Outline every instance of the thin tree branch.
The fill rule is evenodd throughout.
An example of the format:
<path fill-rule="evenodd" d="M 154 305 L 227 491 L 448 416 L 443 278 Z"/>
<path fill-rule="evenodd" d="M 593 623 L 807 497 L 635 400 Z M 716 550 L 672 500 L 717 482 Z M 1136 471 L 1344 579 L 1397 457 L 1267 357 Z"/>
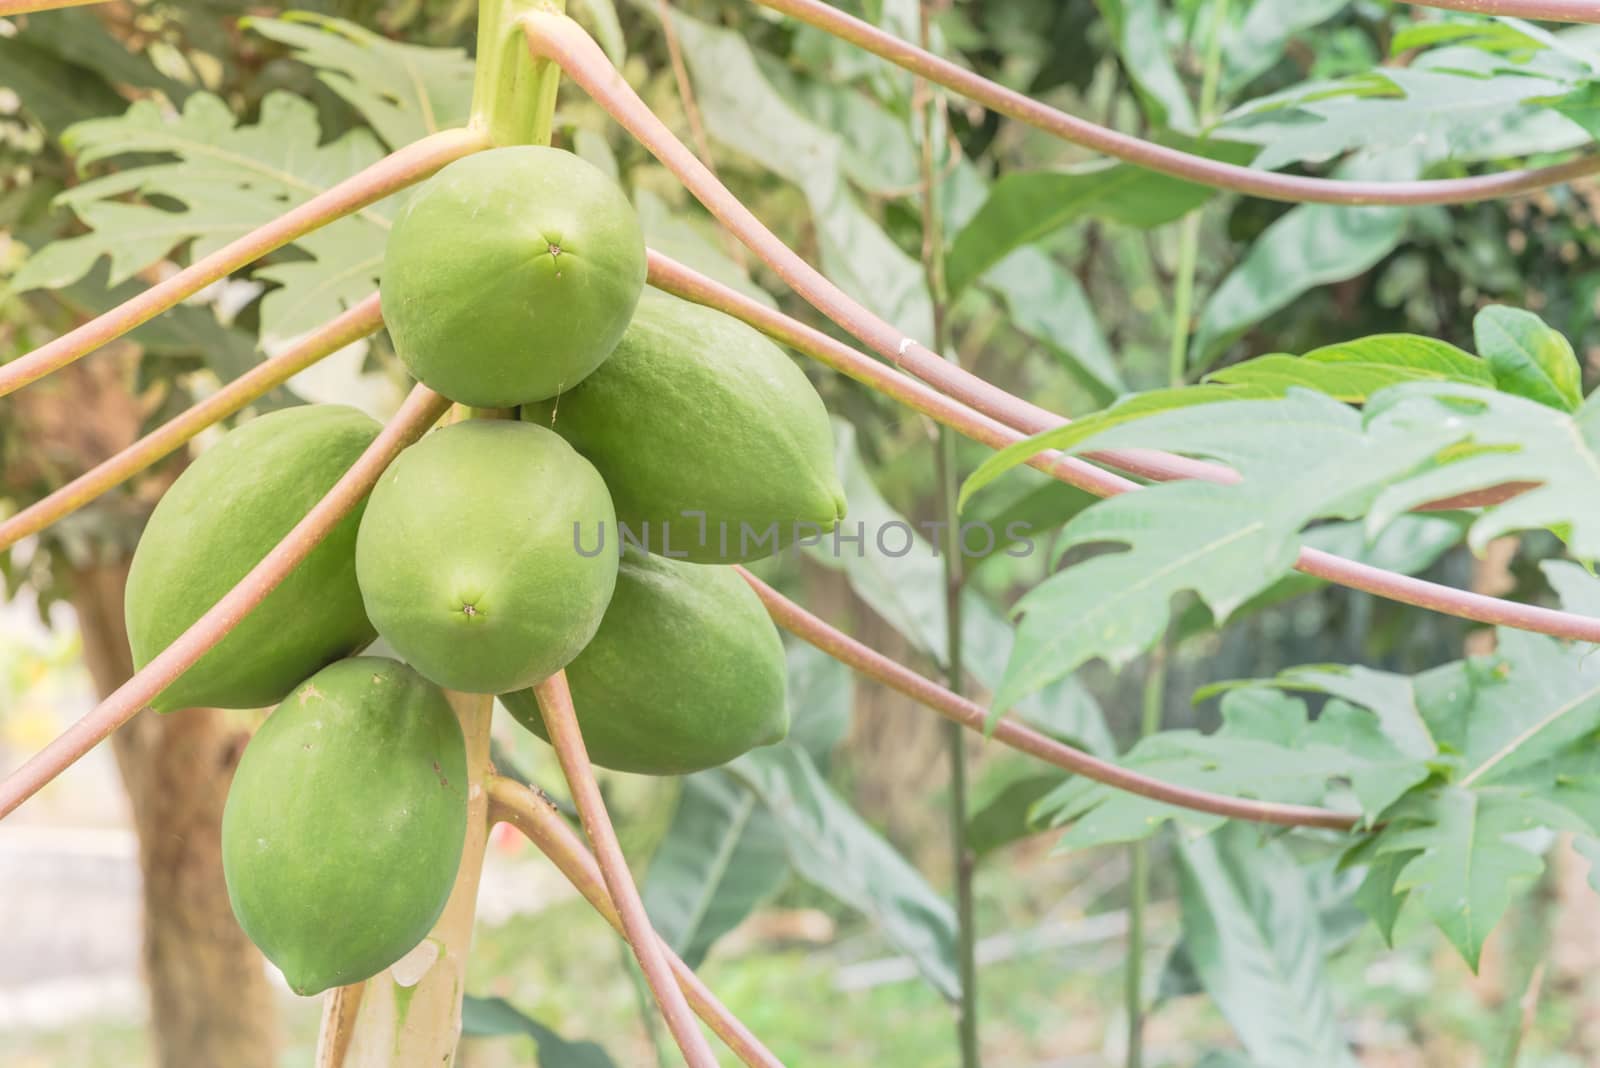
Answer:
<path fill-rule="evenodd" d="M 512 824 L 552 861 L 573 886 L 610 925 L 626 938 L 623 922 L 607 890 L 600 866 L 558 811 L 529 788 L 508 778 L 492 777 L 488 786 L 491 819 Z M 749 1068 L 783 1068 L 782 1062 L 726 1008 L 685 963 L 658 939 L 676 982 L 696 1014 L 717 1034 Z"/>
<path fill-rule="evenodd" d="M 311 365 L 382 327 L 378 294 L 373 294 L 276 356 L 270 358 L 120 452 L 0 524 L 0 553 L 84 506 L 169 455 L 206 428 L 234 414 Z"/>
<path fill-rule="evenodd" d="M 1231 818 L 1278 825 L 1350 830 L 1358 821 L 1355 815 L 1316 807 L 1259 801 L 1216 794 L 1164 782 L 1099 758 L 1055 740 L 1009 718 L 1001 718 L 991 734 L 996 740 L 1045 762 L 1119 790 L 1167 804 Z M 907 696 L 963 727 L 981 733 L 987 728 L 988 712 L 983 706 L 954 693 L 845 634 L 777 592 L 741 566 L 735 565 L 779 626 L 845 664 Z"/>
<path fill-rule="evenodd" d="M 548 735 L 560 763 L 607 888 L 621 920 L 625 936 L 633 950 L 668 1027 L 690 1068 L 717 1068 L 717 1062 L 671 972 L 664 946 L 651 924 L 620 847 L 593 772 L 577 720 L 565 674 L 559 672 L 535 686 L 535 692 Z"/>
<path fill-rule="evenodd" d="M 425 432 L 448 407 L 448 401 L 421 385 L 415 387 L 396 415 L 355 463 L 307 514 L 241 581 L 151 662 L 28 761 L 0 781 L 0 819 L 132 717 L 221 640 L 287 576 L 367 494 L 396 455 Z"/>
<path fill-rule="evenodd" d="M 780 341 L 954 429 L 973 440 L 997 449 L 1021 440 L 1025 435 L 881 364 L 825 334 L 651 251 L 648 256 L 651 284 L 738 317 Z M 1295 568 L 1330 582 L 1403 603 L 1486 624 L 1501 625 L 1581 641 L 1600 642 L 1600 619 L 1506 600 L 1414 578 L 1310 548 L 1301 549 Z M 1103 497 L 1139 489 L 1138 484 L 1052 450 L 1033 456 L 1027 463 L 1059 480 Z"/>
<path fill-rule="evenodd" d="M 453 160 L 488 147 L 487 134 L 471 128 L 443 131 L 413 143 L 187 267 L 104 314 L 0 368 L 0 398 L 71 363 L 132 330 L 219 279 L 317 229 L 426 178 Z"/>
<path fill-rule="evenodd" d="M 1488 16 L 1506 16 L 1526 19 L 1576 23 L 1600 23 L 1600 5 L 1593 0 L 1406 0 L 1413 6 L 1455 10 Z"/>
<path fill-rule="evenodd" d="M 1132 164 L 1192 182 L 1276 201 L 1349 205 L 1408 205 L 1472 203 L 1530 192 L 1600 172 L 1600 156 L 1584 156 L 1552 166 L 1464 178 L 1394 182 L 1355 181 L 1279 174 L 1214 160 L 1140 139 L 1061 111 L 991 81 L 818 0 L 752 0 L 758 4 L 803 21 L 1005 115 L 1057 137 Z M 1521 0 L 1521 7 L 1564 7 L 1572 21 L 1600 21 L 1590 0 Z M 1514 6 L 1511 0 L 1496 0 L 1492 6 L 1500 10 Z"/>

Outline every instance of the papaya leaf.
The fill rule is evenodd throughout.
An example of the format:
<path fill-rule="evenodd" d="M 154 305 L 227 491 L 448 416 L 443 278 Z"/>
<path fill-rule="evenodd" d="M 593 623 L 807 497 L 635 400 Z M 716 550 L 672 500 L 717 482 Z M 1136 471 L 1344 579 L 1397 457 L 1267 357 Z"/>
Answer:
<path fill-rule="evenodd" d="M 1567 809 L 1522 790 L 1500 787 L 1470 790 L 1454 785 L 1410 798 L 1380 839 L 1379 853 L 1414 853 L 1394 882 L 1395 892 L 1413 894 L 1466 962 L 1476 970 L 1483 944 L 1511 901 L 1543 871 L 1543 863 L 1525 841 L 1513 841 L 1514 836 L 1539 827 L 1566 830 L 1592 830 Z"/>
<path fill-rule="evenodd" d="M 467 995 L 463 999 L 461 1025 L 462 1035 L 470 1037 L 486 1037 L 524 1035 L 533 1038 L 538 1050 L 537 1068 L 615 1068 L 615 1063 L 600 1045 L 588 1041 L 572 1042 L 518 1010 L 503 998 L 489 998 Z"/>
<path fill-rule="evenodd" d="M 803 750 L 796 746 L 784 745 L 754 751 L 729 764 L 727 771 L 755 792 L 780 826 L 791 864 L 801 877 L 867 917 L 887 941 L 911 959 L 930 984 L 948 999 L 959 996 L 960 982 L 954 961 L 955 921 L 950 906 L 931 889 L 921 875 L 832 791 Z"/>
<path fill-rule="evenodd" d="M 1297 4 L 1283 5 L 1262 0 L 1249 5 L 1244 17 L 1224 34 L 1222 55 L 1224 72 L 1221 83 L 1223 95 L 1229 96 L 1272 68 L 1282 57 L 1290 41 L 1302 32 L 1328 20 L 1350 6 L 1351 0 L 1301 0 Z"/>
<path fill-rule="evenodd" d="M 1196 122 L 1188 91 L 1174 65 L 1166 31 L 1163 7 L 1159 0 L 1096 0 L 1127 75 L 1134 85 L 1145 114 L 1153 125 L 1182 130 L 1194 129 Z"/>
<path fill-rule="evenodd" d="M 132 153 L 166 156 L 169 161 L 138 165 L 83 182 L 58 198 L 91 232 L 50 244 L 29 259 L 13 281 L 17 289 L 60 288 L 84 277 L 101 257 L 111 258 L 110 285 L 115 286 L 187 245 L 190 257 L 202 257 L 376 161 L 382 152 L 370 133 L 359 129 L 323 145 L 314 106 L 285 92 L 274 93 L 263 100 L 259 122 L 242 126 L 219 98 L 203 92 L 191 95 L 180 115 L 169 115 L 151 100 L 135 102 L 123 116 L 86 121 L 71 128 L 64 139 L 82 167 Z M 385 201 L 332 223 L 295 243 L 306 259 L 258 269 L 257 276 L 283 283 L 262 302 L 261 345 L 269 354 L 369 294 L 376 283 L 393 204 Z M 130 193 L 177 204 L 177 209 L 118 199 Z"/>
<path fill-rule="evenodd" d="M 1126 391 L 1127 387 L 1081 282 L 1067 269 L 1041 249 L 1026 246 L 1011 253 L 984 273 L 981 286 L 994 292 L 1005 303 L 1011 326 L 1043 342 L 1094 395 L 1105 402 Z"/>
<path fill-rule="evenodd" d="M 1167 629 L 1173 596 L 1191 590 L 1199 594 L 1219 621 L 1290 571 L 1299 553 L 1301 528 L 1316 518 L 1359 516 L 1387 483 L 1408 473 L 1458 436 L 1450 426 L 1413 427 L 1376 435 L 1361 425 L 1360 413 L 1319 394 L 1297 390 L 1280 399 L 1252 401 L 1227 400 L 1176 408 L 1101 431 L 1070 445 L 1070 452 L 1152 447 L 1204 456 L 1235 468 L 1242 480 L 1231 485 L 1193 481 L 1168 483 L 1113 497 L 1090 508 L 1069 522 L 1057 539 L 1058 551 L 1099 544 L 1125 546 L 1125 551 L 1101 553 L 1052 575 L 1017 603 L 1021 620 L 1004 678 L 991 705 L 996 713 L 1097 657 L 1118 669 L 1151 645 Z M 1035 438 L 1057 444 L 1081 423 Z"/>
<path fill-rule="evenodd" d="M 1034 543 L 1097 501 L 1096 496 L 1029 468 L 1016 468 L 1005 478 L 987 486 L 970 501 L 963 514 L 963 521 L 985 525 L 996 533 L 996 544 L 985 552 L 973 554 L 967 558 L 968 569 L 975 569 L 985 561 L 1014 550 L 1017 555 L 1027 552 Z"/>
<path fill-rule="evenodd" d="M 785 884 L 791 874 L 781 827 L 749 788 L 720 768 L 688 776 L 666 835 L 651 860 L 640 892 L 655 929 L 691 967 L 698 967 L 716 940 L 728 932 Z"/>
<path fill-rule="evenodd" d="M 320 80 L 364 117 L 387 147 L 397 149 L 433 133 L 465 125 L 469 117 L 474 74 L 473 62 L 460 49 L 430 48 L 389 40 L 354 23 L 314 13 L 290 11 L 278 18 L 252 16 L 240 21 L 244 27 L 293 49 L 296 58 L 316 69 Z"/>
<path fill-rule="evenodd" d="M 1463 785 L 1495 783 L 1550 758 L 1578 740 L 1600 730 L 1600 658 L 1595 657 L 1591 647 L 1503 627 L 1496 632 L 1496 653 L 1423 675 L 1418 684 L 1425 687 L 1423 713 L 1440 745 L 1460 755 L 1460 771 L 1454 780 Z"/>
<path fill-rule="evenodd" d="M 1409 897 L 1409 892 L 1396 889 L 1401 870 L 1418 854 L 1419 850 L 1380 851 L 1382 836 L 1365 838 L 1345 854 L 1340 862 L 1346 865 L 1358 865 L 1364 868 L 1362 882 L 1355 896 L 1355 903 L 1375 925 L 1387 945 L 1394 946 L 1394 929 L 1400 913 Z"/>
<path fill-rule="evenodd" d="M 1299 356 L 1279 354 L 1264 355 L 1209 374 L 1205 381 L 1256 386 L 1281 394 L 1293 387 L 1313 389 L 1348 403 L 1362 403 L 1376 391 L 1405 381 L 1449 381 L 1494 388 L 1496 378 L 1486 362 L 1446 342 L 1411 334 L 1384 334 L 1321 347 Z"/>
<path fill-rule="evenodd" d="M 1464 446 L 1444 453 L 1437 462 L 1392 485 L 1378 496 L 1368 517 L 1369 533 L 1425 502 L 1512 482 L 1532 482 L 1540 485 L 1486 510 L 1469 527 L 1468 542 L 1479 553 L 1495 537 L 1522 530 L 1547 529 L 1557 531 L 1575 555 L 1589 560 L 1600 556 L 1600 496 L 1595 493 L 1600 457 L 1600 393 L 1592 396 L 1570 415 L 1521 397 L 1471 386 L 1442 383 L 1408 383 L 1376 394 L 1367 406 L 1368 433 L 1387 436 L 1449 425 Z"/>
<path fill-rule="evenodd" d="M 1593 139 L 1600 140 L 1600 81 L 1592 81 L 1566 93 L 1543 101 L 1548 106 L 1584 129 Z"/>
<path fill-rule="evenodd" d="M 1264 688 L 1229 692 L 1222 701 L 1222 726 L 1210 735 L 1188 730 L 1168 731 L 1141 740 L 1120 763 L 1174 784 L 1270 801 L 1312 805 L 1335 804 L 1373 819 L 1430 774 L 1429 764 L 1399 751 L 1370 712 L 1342 702 L 1331 702 L 1317 720 L 1311 721 L 1304 702 Z M 1060 843 L 1064 849 L 1137 840 L 1153 834 L 1166 822 L 1175 822 L 1191 835 L 1208 832 L 1225 823 L 1223 817 L 1189 810 L 1119 791 L 1084 779 L 1073 779 L 1039 801 L 1032 818 L 1056 826 L 1072 824 Z"/>
<path fill-rule="evenodd" d="M 1600 617 L 1600 579 L 1583 566 L 1571 561 L 1551 559 L 1540 562 L 1540 569 L 1556 593 L 1564 609 L 1582 614 Z"/>
<path fill-rule="evenodd" d="M 1364 273 L 1395 249 L 1405 236 L 1412 208 L 1310 204 L 1296 207 L 1272 223 L 1249 248 L 1241 262 L 1220 282 L 1202 309 L 1189 356 L 1189 366 L 1208 367 L 1233 342 L 1270 315 L 1286 307 L 1308 290 Z M 1345 169 L 1366 176 L 1397 178 L 1414 177 L 1415 167 L 1366 165 Z"/>
<path fill-rule="evenodd" d="M 1311 527 L 1302 533 L 1302 545 L 1401 574 L 1415 575 L 1429 568 L 1460 541 L 1468 521 L 1457 513 L 1432 513 L 1403 516 L 1369 542 L 1360 521 L 1328 522 Z M 1297 571 L 1287 574 L 1237 608 L 1229 618 L 1235 621 L 1304 594 L 1325 588 L 1326 581 Z M 1190 599 L 1176 622 L 1175 640 L 1180 642 L 1214 628 L 1214 619 L 1204 604 Z"/>
<path fill-rule="evenodd" d="M 1001 759 L 986 761 L 983 772 L 974 787 L 967 824 L 967 846 L 978 860 L 1035 832 L 1040 828 L 1031 815 L 1037 803 L 1070 778 L 1069 772 L 1056 768 L 1042 768 L 1037 762 L 1018 755 L 1007 755 Z"/>
<path fill-rule="evenodd" d="M 1529 120 L 1543 111 L 1539 100 L 1561 95 L 1588 79 L 1587 73 L 1561 62 L 1519 63 L 1516 77 L 1492 77 L 1506 66 L 1505 58 L 1465 47 L 1438 50 L 1411 67 L 1386 66 L 1336 83 L 1310 82 L 1253 101 L 1230 114 L 1217 131 L 1226 138 L 1259 142 L 1264 149 L 1253 165 L 1272 171 L 1296 162 L 1322 162 L 1359 149 L 1376 160 L 1417 155 L 1418 163 L 1479 158 L 1500 128 Z"/>
<path fill-rule="evenodd" d="M 1263 841 L 1260 829 L 1234 825 L 1215 835 L 1178 841 L 1182 942 L 1200 982 L 1226 1018 L 1253 1061 L 1267 1065 L 1312 1064 L 1329 1068 L 1355 1068 L 1357 1063 L 1342 1034 L 1324 964 L 1327 953 L 1320 912 L 1305 872 L 1281 842 Z"/>
<path fill-rule="evenodd" d="M 1421 713 L 1414 680 L 1408 676 L 1375 670 L 1356 665 L 1304 665 L 1286 670 L 1271 679 L 1241 680 L 1217 683 L 1200 689 L 1193 695 L 1196 701 L 1237 689 L 1267 686 L 1290 692 L 1311 692 L 1332 696 L 1367 709 L 1377 716 L 1379 729 L 1401 753 L 1416 759 L 1426 759 L 1440 752 Z"/>
<path fill-rule="evenodd" d="M 1216 190 L 1125 163 L 1072 172 L 1047 171 L 1015 172 L 1004 175 L 991 187 L 987 200 L 953 239 L 945 262 L 949 288 L 953 297 L 1018 248 L 1028 245 L 1079 219 L 1092 217 L 1147 230 L 1179 218 L 1213 198 Z M 1188 151 L 1240 164 L 1255 154 L 1255 146 L 1190 139 L 1168 139 Z"/>
<path fill-rule="evenodd" d="M 1480 354 L 1493 371 L 1495 384 L 1499 389 L 1566 412 L 1576 411 L 1583 402 L 1581 369 L 1571 343 L 1532 312 L 1500 305 L 1492 305 L 1481 310 L 1474 318 L 1475 341 Z"/>

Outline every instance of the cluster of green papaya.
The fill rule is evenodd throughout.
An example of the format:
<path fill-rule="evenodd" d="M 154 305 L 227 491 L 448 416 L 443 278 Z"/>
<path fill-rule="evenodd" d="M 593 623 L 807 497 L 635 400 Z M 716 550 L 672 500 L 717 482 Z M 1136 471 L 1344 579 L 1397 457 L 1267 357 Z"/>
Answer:
<path fill-rule="evenodd" d="M 699 771 L 786 736 L 783 645 L 759 601 L 729 565 L 774 553 L 805 532 L 831 530 L 844 511 L 824 405 L 791 359 L 755 330 L 721 313 L 646 289 L 646 250 L 628 199 L 608 177 L 568 152 L 519 146 L 489 151 L 447 166 L 413 194 L 389 237 L 382 286 L 383 312 L 397 351 L 417 379 L 454 401 L 515 417 L 459 421 L 434 431 L 400 454 L 369 495 L 256 610 L 151 704 L 158 709 L 277 706 L 246 749 L 230 791 L 222 827 L 225 876 L 240 924 L 302 995 L 362 980 L 393 964 L 423 940 L 445 906 L 465 842 L 468 782 L 463 736 L 445 690 L 498 695 L 520 724 L 545 736 L 533 685 L 565 668 L 592 760 L 614 770 L 663 775 Z M 378 423 L 343 405 L 312 405 L 265 414 L 230 432 L 189 467 L 155 509 L 132 563 L 125 610 L 135 663 L 148 664 L 259 562 L 335 483 L 379 433 Z M 380 635 L 400 660 L 356 655 Z"/>

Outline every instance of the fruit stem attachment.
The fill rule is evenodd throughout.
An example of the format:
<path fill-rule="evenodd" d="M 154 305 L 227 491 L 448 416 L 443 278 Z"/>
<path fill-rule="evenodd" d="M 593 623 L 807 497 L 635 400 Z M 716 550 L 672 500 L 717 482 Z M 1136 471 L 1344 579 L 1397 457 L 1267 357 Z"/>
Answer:
<path fill-rule="evenodd" d="M 531 56 L 523 42 L 520 21 L 523 16 L 535 11 L 563 14 L 565 0 L 479 0 L 477 55 L 470 125 L 486 134 L 490 142 L 497 146 L 528 144 L 548 145 L 552 137 L 553 117 L 560 75 L 558 64 Z"/>
<path fill-rule="evenodd" d="M 516 828 L 545 854 L 606 922 L 626 938 L 623 922 L 610 896 L 599 864 L 553 805 L 526 786 L 508 778 L 494 776 L 489 779 L 490 821 L 506 822 Z M 692 970 L 658 938 L 674 979 L 693 1010 L 749 1068 L 783 1068 L 782 1062 L 717 999 Z"/>
<path fill-rule="evenodd" d="M 671 972 L 661 940 L 654 931 L 630 873 L 594 775 L 579 726 L 565 673 L 559 672 L 534 687 L 548 737 L 554 747 L 586 833 L 595 852 L 604 883 L 620 917 L 625 936 L 633 950 L 668 1027 L 690 1068 L 717 1068 L 717 1062 Z"/>

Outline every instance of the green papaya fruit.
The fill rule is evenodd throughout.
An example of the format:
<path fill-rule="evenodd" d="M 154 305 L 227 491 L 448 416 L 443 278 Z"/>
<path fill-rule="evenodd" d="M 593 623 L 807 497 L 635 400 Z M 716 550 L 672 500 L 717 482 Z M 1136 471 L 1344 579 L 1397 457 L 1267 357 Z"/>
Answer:
<path fill-rule="evenodd" d="M 378 482 L 370 498 L 357 541 L 356 570 L 368 614 L 381 635 L 420 673 L 448 689 L 495 694 L 532 685 L 561 669 L 584 647 L 599 625 L 616 580 L 617 552 L 588 548 L 584 533 L 615 523 L 607 488 L 593 467 L 556 434 L 524 422 L 476 420 L 440 429 L 404 451 Z"/>
<path fill-rule="evenodd" d="M 582 380 L 608 357 L 627 325 L 646 278 L 646 250 L 637 216 L 619 186 L 601 171 L 569 152 L 538 146 L 513 146 L 486 151 L 452 163 L 422 185 L 402 209 L 388 238 L 381 275 L 381 296 L 385 321 L 400 356 L 417 379 L 454 401 L 484 407 L 509 407 L 555 395 Z"/>
<path fill-rule="evenodd" d="M 233 910 L 246 934 L 284 973 L 292 989 L 303 996 L 364 980 L 392 965 L 421 942 L 442 912 L 454 883 L 466 833 L 468 784 L 464 739 L 445 694 L 405 665 L 384 658 L 356 657 L 332 664 L 305 681 L 270 715 L 245 748 L 226 799 L 221 829 L 224 875 Z"/>
<path fill-rule="evenodd" d="M 379 424 L 354 408 L 337 405 L 311 405 L 280 410 L 254 419 L 225 435 L 184 471 L 154 509 L 133 557 L 126 586 L 125 617 L 135 667 L 144 667 L 236 585 L 317 503 L 379 434 Z M 355 547 L 361 504 L 253 612 L 150 704 L 161 711 L 198 706 L 253 708 L 274 704 L 317 669 L 369 643 L 376 635 L 365 613 L 355 574 Z"/>
<path fill-rule="evenodd" d="M 660 554 L 701 563 L 745 562 L 773 554 L 801 538 L 832 530 L 845 512 L 845 499 L 834 465 L 831 427 L 823 403 L 803 373 L 783 351 L 753 328 L 723 313 L 649 289 L 611 359 L 580 384 L 552 399 L 523 407 L 523 419 L 555 429 L 597 466 L 611 491 L 621 529 L 617 537 Z"/>
<path fill-rule="evenodd" d="M 621 561 L 615 593 L 595 636 L 565 670 L 591 761 L 614 770 L 656 775 L 685 774 L 722 764 L 754 748 L 783 740 L 788 731 L 784 649 L 775 627 L 753 590 L 731 568 L 685 563 L 630 550 Z M 526 690 L 501 696 L 504 704 L 519 722 L 542 738 L 548 738 L 534 692 Z"/>

